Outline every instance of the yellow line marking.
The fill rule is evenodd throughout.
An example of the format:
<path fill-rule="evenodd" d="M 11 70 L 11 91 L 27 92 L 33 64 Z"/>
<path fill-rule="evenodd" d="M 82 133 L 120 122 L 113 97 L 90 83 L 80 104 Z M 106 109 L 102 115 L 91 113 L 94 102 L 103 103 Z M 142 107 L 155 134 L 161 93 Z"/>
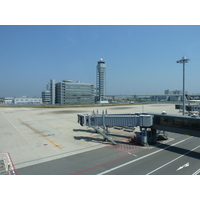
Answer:
<path fill-rule="evenodd" d="M 20 119 L 18 119 L 18 120 L 28 127 L 35 132 L 41 136 L 52 144 L 55 146 L 53 147 L 58 147 L 60 149 L 65 148 L 60 145 L 57 145 L 56 143 L 45 136 L 33 128 L 31 127 L 23 121 Z"/>
<path fill-rule="evenodd" d="M 22 117 L 21 116 L 21 120 L 23 118 L 27 118 L 32 116 L 31 112 L 28 116 Z M 20 120 L 20 119 L 19 118 L 19 120 Z"/>

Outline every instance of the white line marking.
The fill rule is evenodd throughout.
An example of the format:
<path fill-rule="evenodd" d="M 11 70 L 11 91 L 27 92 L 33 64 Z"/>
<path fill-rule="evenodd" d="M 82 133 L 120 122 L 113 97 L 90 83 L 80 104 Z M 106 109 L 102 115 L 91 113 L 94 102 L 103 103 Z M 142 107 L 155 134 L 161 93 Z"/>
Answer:
<path fill-rule="evenodd" d="M 170 148 L 172 146 L 176 145 L 185 141 L 192 138 L 194 136 L 190 136 L 192 137 L 189 137 L 185 139 L 173 144 L 169 146 L 164 148 L 165 149 L 161 149 L 146 155 L 138 158 L 136 159 L 123 164 L 110 169 L 105 171 L 98 174 L 96 175 L 102 175 L 110 172 L 125 166 L 135 162 L 142 159 L 157 153 L 166 149 Z"/>
<path fill-rule="evenodd" d="M 163 165 L 148 173 L 145 175 L 148 175 L 158 170 L 171 163 L 177 160 L 187 154 L 196 149 L 200 147 L 200 145 L 196 147 L 182 155 L 178 157 Z"/>
<path fill-rule="evenodd" d="M 197 170 L 197 171 L 192 174 L 193 175 L 198 175 L 199 172 L 200 174 L 200 169 Z"/>
<path fill-rule="evenodd" d="M 183 167 L 188 167 L 189 166 L 189 162 L 184 165 L 179 167 L 176 171 L 180 171 L 178 170 L 185 168 Z"/>

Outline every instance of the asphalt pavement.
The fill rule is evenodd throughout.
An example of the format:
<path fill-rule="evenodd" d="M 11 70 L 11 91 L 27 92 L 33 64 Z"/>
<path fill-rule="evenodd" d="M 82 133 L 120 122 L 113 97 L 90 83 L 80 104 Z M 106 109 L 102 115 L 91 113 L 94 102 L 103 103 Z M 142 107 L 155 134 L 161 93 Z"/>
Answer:
<path fill-rule="evenodd" d="M 197 175 L 200 168 L 200 140 L 191 136 L 181 135 L 177 135 L 173 133 L 169 133 L 170 141 L 163 143 L 161 142 L 154 146 L 144 147 L 138 147 L 129 143 L 129 146 L 135 146 L 136 148 L 131 148 L 124 144 L 114 146 L 112 145 L 107 145 L 103 148 L 98 149 L 59 159 L 18 169 L 18 173 L 22 175 Z"/>

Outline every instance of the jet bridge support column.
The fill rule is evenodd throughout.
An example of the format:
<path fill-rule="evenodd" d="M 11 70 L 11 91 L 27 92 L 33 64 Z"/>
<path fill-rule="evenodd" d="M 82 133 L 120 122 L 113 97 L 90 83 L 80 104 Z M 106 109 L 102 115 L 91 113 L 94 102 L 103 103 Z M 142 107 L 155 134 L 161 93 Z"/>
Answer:
<path fill-rule="evenodd" d="M 140 127 L 140 131 L 141 137 L 140 136 L 141 140 L 141 145 L 146 146 L 148 146 L 148 139 L 147 132 L 147 128 L 143 129 L 141 128 L 143 127 Z"/>
<path fill-rule="evenodd" d="M 147 128 L 145 128 L 144 131 L 143 144 L 144 146 L 148 146 L 147 137 Z"/>
<path fill-rule="evenodd" d="M 152 144 L 156 144 L 157 142 L 156 133 L 156 129 L 151 129 L 152 137 L 152 141 L 151 142 Z"/>
<path fill-rule="evenodd" d="M 143 146 L 148 146 L 148 133 L 147 129 L 151 127 L 153 124 L 153 116 L 151 115 L 140 115 L 140 129 L 142 137 L 141 138 L 141 144 L 145 145 Z"/>

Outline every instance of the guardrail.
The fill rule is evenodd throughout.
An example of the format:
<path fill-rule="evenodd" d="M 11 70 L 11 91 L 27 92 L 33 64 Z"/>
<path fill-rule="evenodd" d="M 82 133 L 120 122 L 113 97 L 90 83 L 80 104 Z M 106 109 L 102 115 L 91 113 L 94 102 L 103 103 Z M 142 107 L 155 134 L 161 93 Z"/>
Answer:
<path fill-rule="evenodd" d="M 10 154 L 6 152 L 0 152 L 0 175 L 17 175 L 17 173 L 11 158 Z"/>

